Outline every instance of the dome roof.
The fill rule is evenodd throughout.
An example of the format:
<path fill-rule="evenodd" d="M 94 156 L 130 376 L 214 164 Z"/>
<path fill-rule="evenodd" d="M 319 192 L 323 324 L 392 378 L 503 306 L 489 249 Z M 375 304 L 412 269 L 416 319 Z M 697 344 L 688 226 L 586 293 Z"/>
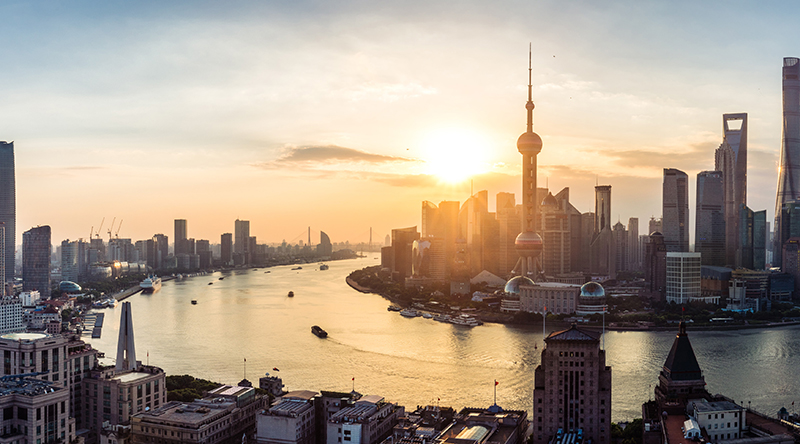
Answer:
<path fill-rule="evenodd" d="M 543 207 L 544 206 L 558 206 L 558 202 L 551 192 L 548 193 L 548 194 L 542 202 Z"/>
<path fill-rule="evenodd" d="M 653 236 L 662 236 L 663 238 L 663 234 L 662 233 L 658 231 L 655 231 L 650 234 L 651 238 Z"/>
<path fill-rule="evenodd" d="M 537 154 L 541 151 L 543 143 L 539 135 L 534 132 L 526 132 L 521 135 L 518 139 L 517 143 L 518 151 L 524 154 L 528 153 L 533 154 Z"/>
<path fill-rule="evenodd" d="M 69 281 L 61 281 L 59 284 L 59 290 L 62 292 L 71 293 L 76 292 L 80 292 L 82 291 L 81 287 L 77 284 L 73 282 Z"/>
<path fill-rule="evenodd" d="M 528 277 L 524 276 L 516 276 L 507 281 L 504 290 L 507 294 L 511 294 L 518 295 L 520 292 L 520 285 L 533 285 L 536 283 Z"/>
<path fill-rule="evenodd" d="M 605 291 L 601 284 L 594 282 L 589 282 L 581 285 L 580 296 L 583 297 L 605 297 Z"/>

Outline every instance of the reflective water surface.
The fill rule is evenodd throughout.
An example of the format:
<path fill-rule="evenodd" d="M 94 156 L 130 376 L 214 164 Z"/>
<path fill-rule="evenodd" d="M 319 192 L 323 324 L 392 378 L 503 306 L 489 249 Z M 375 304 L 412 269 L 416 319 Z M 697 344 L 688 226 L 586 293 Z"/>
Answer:
<path fill-rule="evenodd" d="M 330 270 L 319 271 L 317 265 L 304 265 L 302 270 L 292 271 L 291 266 L 220 273 L 164 283 L 161 290 L 151 295 L 137 294 L 131 298 L 138 360 L 162 367 L 169 374 L 188 374 L 224 383 L 235 383 L 246 377 L 255 384 L 266 371 L 282 377 L 287 389 L 358 391 L 365 394 L 377 394 L 408 407 L 431 403 L 456 407 L 487 406 L 493 402 L 493 382 L 497 379 L 497 403 L 504 408 L 531 410 L 533 371 L 540 361 L 542 325 L 528 328 L 490 324 L 470 329 L 421 318 L 407 319 L 386 310 L 388 302 L 379 296 L 359 293 L 347 286 L 344 279 L 353 270 L 377 263 L 373 255 L 363 259 L 329 262 Z M 690 337 L 710 392 L 721 393 L 772 416 L 781 407 L 800 400 L 800 326 L 727 332 L 689 332 Z M 606 336 L 607 364 L 612 366 L 613 389 L 612 393 L 613 421 L 619 421 L 641 416 L 641 403 L 651 398 L 659 373 L 675 336 L 675 332 L 608 332 Z M 110 357 L 115 356 L 120 307 L 106 310 L 102 339 L 87 340 Z M 310 332 L 311 325 L 319 325 L 329 333 L 328 339 L 319 339 Z M 548 332 L 566 327 L 547 324 Z M 289 290 L 296 294 L 293 298 L 286 297 Z"/>

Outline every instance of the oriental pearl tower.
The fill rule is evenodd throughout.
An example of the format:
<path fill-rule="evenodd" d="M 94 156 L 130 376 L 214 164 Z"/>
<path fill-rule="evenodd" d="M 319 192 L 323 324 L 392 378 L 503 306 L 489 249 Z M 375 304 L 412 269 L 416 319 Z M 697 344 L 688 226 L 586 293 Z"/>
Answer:
<path fill-rule="evenodd" d="M 539 135 L 533 132 L 533 111 L 535 106 L 532 100 L 532 92 L 531 77 L 532 73 L 531 62 L 531 53 L 529 49 L 529 69 L 528 100 L 526 104 L 527 116 L 527 131 L 520 136 L 517 142 L 518 151 L 523 155 L 522 170 L 522 205 L 523 209 L 522 226 L 522 231 L 515 240 L 515 247 L 520 257 L 520 276 L 515 277 L 507 282 L 505 292 L 518 294 L 520 285 L 531 285 L 535 282 L 528 276 L 536 274 L 536 261 L 541 254 L 543 242 L 541 236 L 535 232 L 535 223 L 538 217 L 537 184 L 537 156 L 542 148 L 542 141 Z"/>

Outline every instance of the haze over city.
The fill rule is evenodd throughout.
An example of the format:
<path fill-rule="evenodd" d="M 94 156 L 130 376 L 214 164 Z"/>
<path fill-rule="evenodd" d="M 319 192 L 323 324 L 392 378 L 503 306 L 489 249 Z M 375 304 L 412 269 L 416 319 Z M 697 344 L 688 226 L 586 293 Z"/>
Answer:
<path fill-rule="evenodd" d="M 519 192 L 520 157 L 514 143 L 525 126 L 528 41 L 532 43 L 534 124 L 545 145 L 539 157 L 539 184 L 554 192 L 570 186 L 572 203 L 583 211 L 593 211 L 595 182 L 613 186 L 612 221 L 661 215 L 662 168 L 680 168 L 690 176 L 690 221 L 694 222 L 694 177 L 698 171 L 714 169 L 714 151 L 722 140 L 722 113 L 746 112 L 749 116 L 748 205 L 755 210 L 766 209 L 772 221 L 781 133 L 781 58 L 798 55 L 798 28 L 787 24 L 798 6 L 787 2 L 770 4 L 771 8 L 716 2 L 616 2 L 600 5 L 589 2 L 408 2 L 378 5 L 364 2 L 233 2 L 50 3 L 4 2 L 0 7 L 5 30 L 0 39 L 0 123 L 0 140 L 15 141 L 18 245 L 22 232 L 33 226 L 51 224 L 53 242 L 84 237 L 105 218 L 125 219 L 119 236 L 138 240 L 171 230 L 173 218 L 189 219 L 190 236 L 215 240 L 232 229 L 236 217 L 251 220 L 251 233 L 264 243 L 304 238 L 306 226 L 326 231 L 333 241 L 365 242 L 373 226 L 377 243 L 392 228 L 419 224 L 420 201 L 465 200 L 473 190 L 488 189 L 492 208 L 495 192 Z"/>

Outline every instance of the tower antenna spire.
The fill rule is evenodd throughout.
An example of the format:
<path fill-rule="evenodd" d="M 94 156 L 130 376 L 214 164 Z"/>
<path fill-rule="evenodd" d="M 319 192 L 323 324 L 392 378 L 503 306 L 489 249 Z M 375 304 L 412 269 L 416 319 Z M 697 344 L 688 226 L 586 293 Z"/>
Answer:
<path fill-rule="evenodd" d="M 533 44 L 529 43 L 529 66 L 528 99 L 526 106 L 527 112 L 527 132 L 532 134 L 533 130 L 533 110 L 535 107 L 532 100 L 532 45 Z"/>

